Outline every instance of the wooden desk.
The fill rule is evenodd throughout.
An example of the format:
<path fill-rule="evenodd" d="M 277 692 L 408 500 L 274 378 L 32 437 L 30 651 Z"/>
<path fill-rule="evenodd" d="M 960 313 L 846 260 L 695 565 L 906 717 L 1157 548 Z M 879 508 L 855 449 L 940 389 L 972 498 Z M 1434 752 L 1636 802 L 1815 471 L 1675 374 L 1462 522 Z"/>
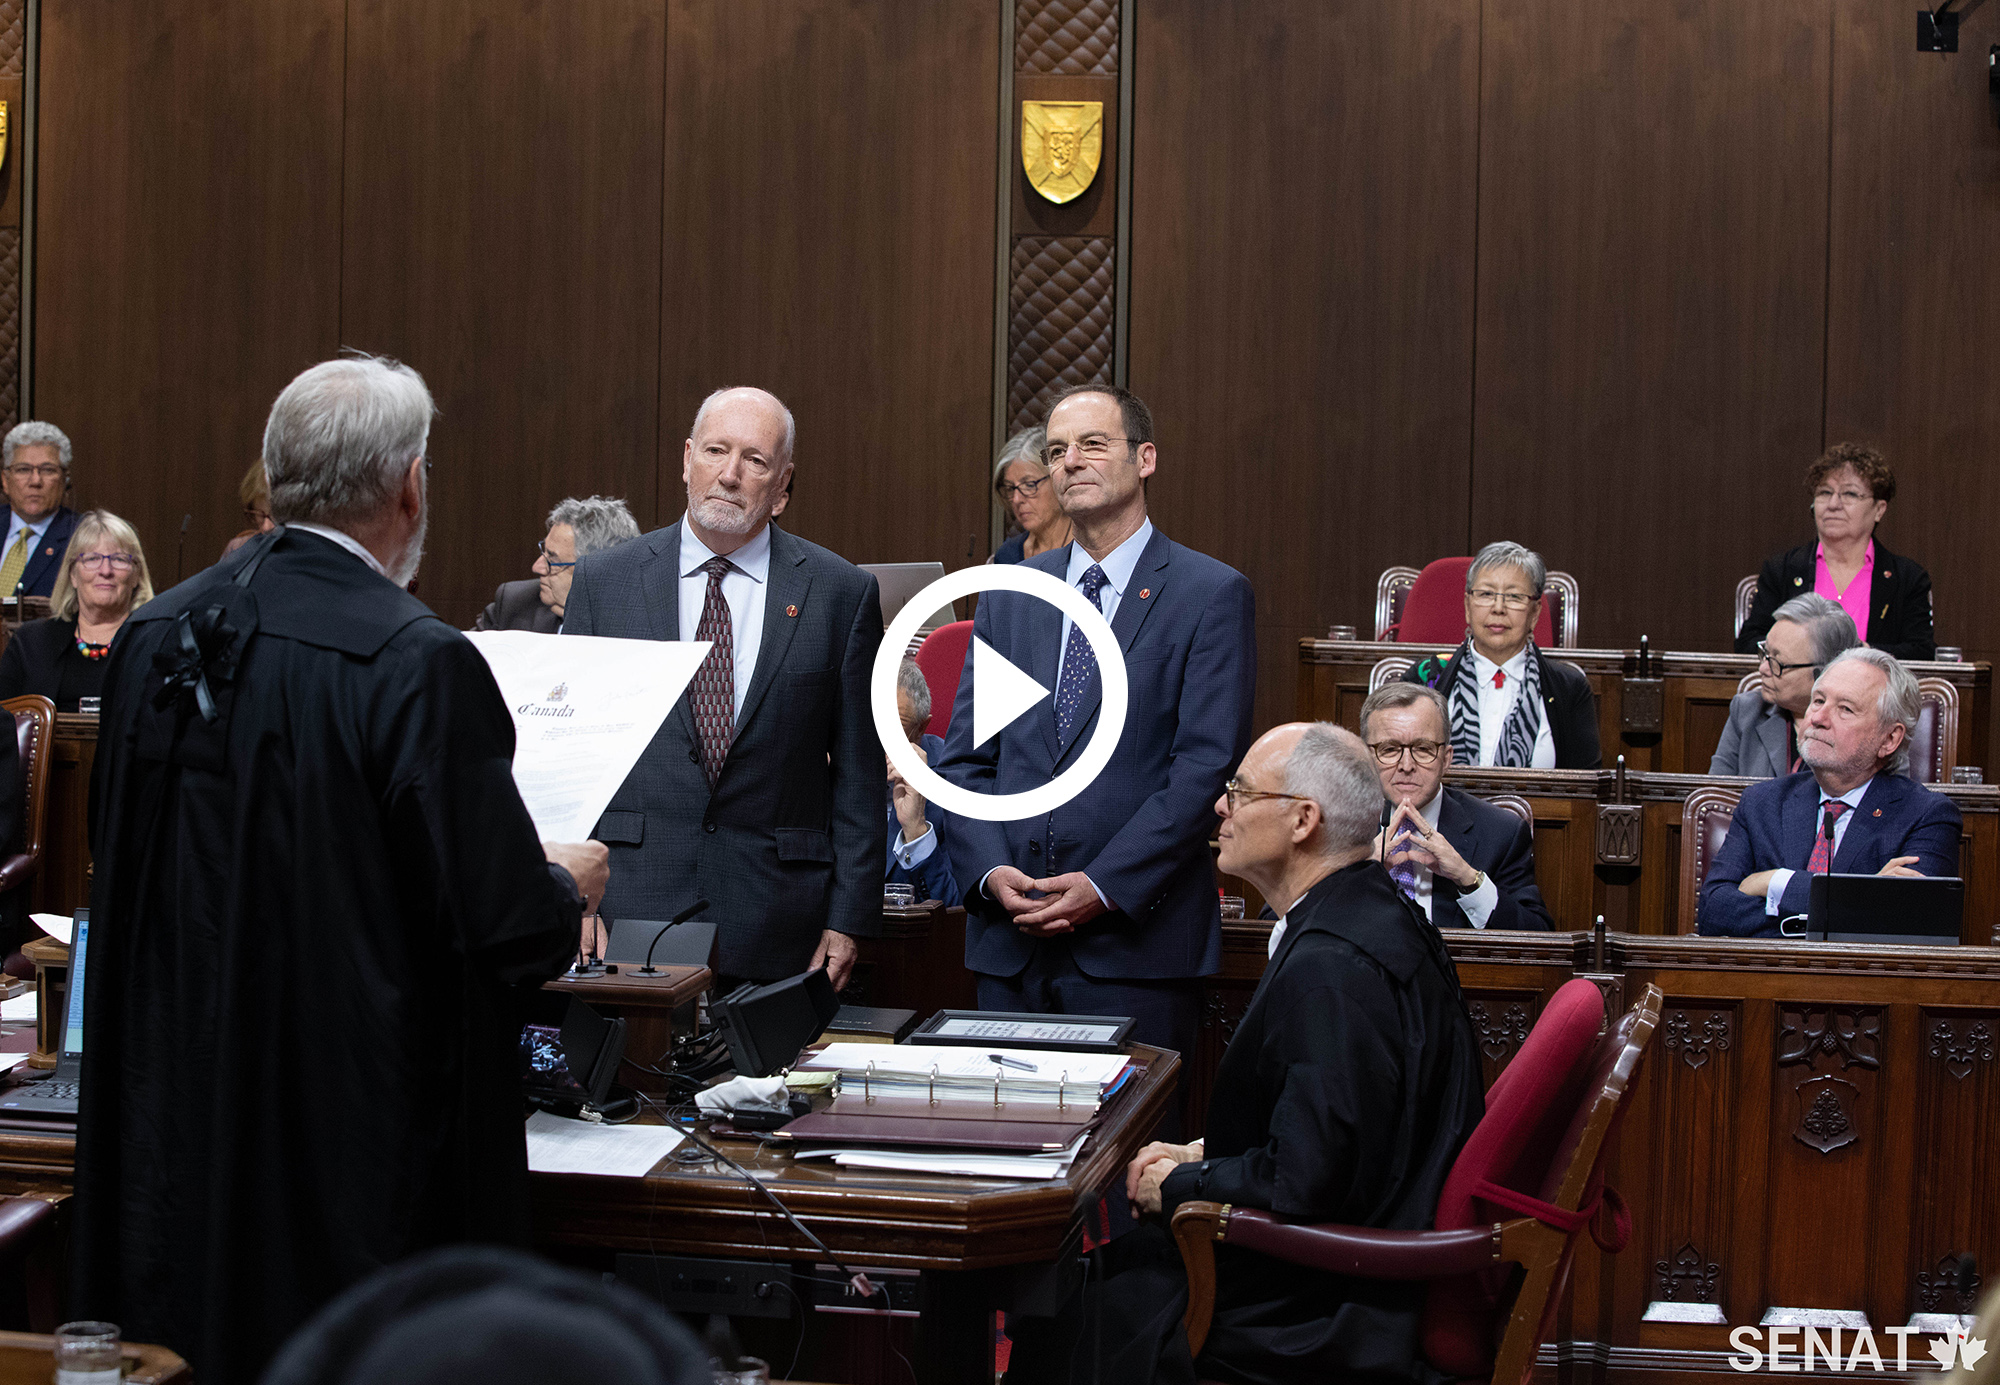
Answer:
<path fill-rule="evenodd" d="M 0 1385 L 47 1385 L 53 1376 L 53 1336 L 0 1331 Z M 165 1347 L 125 1343 L 122 1350 L 126 1385 L 189 1385 L 194 1376 L 184 1360 Z"/>
<path fill-rule="evenodd" d="M 1645 1385 L 1695 1371 L 1725 1376 L 1730 1327 L 1756 1324 L 1771 1309 L 1834 1309 L 1868 1322 L 1893 1362 L 1893 1341 L 1883 1331 L 1925 1314 L 1971 1311 L 1954 1291 L 1946 1262 L 1971 1251 L 1987 1276 L 2000 1260 L 2000 1184 L 1994 1166 L 2000 1133 L 2000 948 L 1858 948 L 1780 941 L 1608 935 L 1600 954 L 1591 934 L 1504 934 L 1447 930 L 1490 1084 L 1517 1052 L 1550 994 L 1574 975 L 1590 976 L 1619 1010 L 1649 982 L 1666 992 L 1660 1029 L 1632 1092 L 1608 1176 L 1632 1206 L 1632 1242 L 1614 1257 L 1581 1240 L 1554 1359 L 1593 1380 Z M 1225 929 L 1225 974 L 1214 983 L 1218 1030 L 1231 1030 L 1262 966 L 1269 924 L 1247 923 Z M 1920 1341 L 1912 1338 L 1913 1362 L 1929 1366 Z"/>
<path fill-rule="evenodd" d="M 1652 657 L 1653 675 L 1661 680 L 1662 714 L 1659 735 L 1627 738 L 1622 729 L 1625 679 L 1638 676 L 1637 651 L 1563 649 L 1544 652 L 1578 666 L 1585 672 L 1598 703 L 1600 740 L 1606 766 L 1625 753 L 1629 769 L 1673 773 L 1705 773 L 1726 722 L 1728 705 L 1743 677 L 1755 668 L 1755 656 L 1656 650 Z M 1450 646 L 1304 639 L 1299 642 L 1298 716 L 1303 720 L 1331 720 L 1355 730 L 1372 668 L 1385 657 L 1415 658 L 1450 652 Z M 1982 766 L 1991 777 L 1988 754 L 1992 672 L 1988 662 L 1912 662 L 1906 665 L 1915 676 L 1944 678 L 1958 689 L 1961 707 L 1957 764 Z"/>
<path fill-rule="evenodd" d="M 923 1271 L 915 1364 L 920 1383 L 991 1381 L 994 1313 L 1018 1290 L 1079 1250 L 1084 1217 L 1148 1138 L 1174 1095 L 1180 1060 L 1172 1054 L 1135 1046 L 1134 1053 L 1151 1059 L 1146 1070 L 1117 1101 L 1065 1182 L 1015 1182 L 836 1168 L 821 1162 L 796 1163 L 781 1149 L 738 1138 L 716 1141 L 851 1267 Z M 734 1172 L 714 1162 L 678 1166 L 669 1158 L 643 1180 L 540 1174 L 534 1178 L 537 1241 L 607 1269 L 615 1252 L 819 1263 L 819 1253 Z"/>
<path fill-rule="evenodd" d="M 31 911 L 69 914 L 89 904 L 88 810 L 90 783 L 97 745 L 98 717 L 58 713 L 51 751 L 44 863 L 29 886 Z"/>

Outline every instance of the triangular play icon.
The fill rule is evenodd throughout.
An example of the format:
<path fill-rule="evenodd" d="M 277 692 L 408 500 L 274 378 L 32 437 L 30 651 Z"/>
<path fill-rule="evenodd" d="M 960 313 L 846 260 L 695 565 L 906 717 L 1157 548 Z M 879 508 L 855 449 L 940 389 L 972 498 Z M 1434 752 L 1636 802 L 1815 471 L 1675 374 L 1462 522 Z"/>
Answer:
<path fill-rule="evenodd" d="M 973 653 L 972 668 L 974 682 L 973 729 L 975 748 L 984 744 L 1049 695 L 1049 691 L 975 635 L 972 640 Z"/>

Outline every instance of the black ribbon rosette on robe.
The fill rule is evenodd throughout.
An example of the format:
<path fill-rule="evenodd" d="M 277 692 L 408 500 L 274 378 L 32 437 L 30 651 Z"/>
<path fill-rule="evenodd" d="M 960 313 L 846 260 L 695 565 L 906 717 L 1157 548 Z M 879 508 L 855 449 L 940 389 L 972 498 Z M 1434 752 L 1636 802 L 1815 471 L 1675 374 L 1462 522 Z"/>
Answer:
<path fill-rule="evenodd" d="M 141 712 L 136 750 L 141 757 L 218 773 L 226 767 L 229 729 L 236 690 L 235 678 L 247 648 L 258 629 L 258 602 L 247 586 L 281 530 L 267 536 L 241 569 L 224 600 L 185 611 L 175 618 L 163 647 L 153 655 L 149 706 Z"/>

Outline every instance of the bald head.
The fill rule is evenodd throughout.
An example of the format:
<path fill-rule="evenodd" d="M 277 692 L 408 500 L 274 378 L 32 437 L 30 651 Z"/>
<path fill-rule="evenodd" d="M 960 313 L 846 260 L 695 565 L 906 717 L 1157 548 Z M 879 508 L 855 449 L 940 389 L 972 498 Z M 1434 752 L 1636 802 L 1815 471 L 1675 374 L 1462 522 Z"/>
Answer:
<path fill-rule="evenodd" d="M 1383 798 L 1372 758 L 1357 735 L 1328 723 L 1290 723 L 1268 731 L 1253 744 L 1235 775 L 1236 790 L 1219 798 L 1215 809 L 1223 819 L 1219 832 L 1221 869 L 1248 879 L 1267 895 L 1327 868 L 1325 864 L 1367 849 L 1379 822 Z"/>
<path fill-rule="evenodd" d="M 715 391 L 700 406 L 685 446 L 683 477 L 687 486 L 689 518 L 697 536 L 717 555 L 732 552 L 760 533 L 777 509 L 790 475 L 795 426 L 790 411 L 772 393 L 750 386 Z"/>

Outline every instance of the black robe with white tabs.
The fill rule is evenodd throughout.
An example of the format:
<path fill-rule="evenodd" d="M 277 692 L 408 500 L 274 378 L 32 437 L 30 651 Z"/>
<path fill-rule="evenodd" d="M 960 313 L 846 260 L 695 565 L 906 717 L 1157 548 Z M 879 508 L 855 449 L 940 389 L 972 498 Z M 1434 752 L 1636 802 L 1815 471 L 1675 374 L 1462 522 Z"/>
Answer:
<path fill-rule="evenodd" d="M 1205 1160 L 1181 1165 L 1161 1185 L 1165 1217 L 1111 1243 L 1104 1252 L 1106 1281 L 1088 1295 L 1102 1318 L 1081 1328 L 1103 1359 L 1095 1375 L 1086 1359 L 1093 1351 L 1053 1339 L 1055 1363 L 1028 1362 L 1022 1378 L 1093 1380 L 1191 1385 L 1196 1378 L 1261 1385 L 1301 1385 L 1329 1381 L 1421 1382 L 1439 1379 L 1421 1358 L 1419 1334 L 1424 1285 L 1349 1279 L 1219 1245 L 1213 1323 L 1199 1364 L 1190 1361 L 1181 1322 L 1187 1288 L 1177 1252 L 1160 1227 L 1183 1201 L 1207 1200 L 1272 1211 L 1292 1220 L 1408 1230 L 1430 1227 L 1445 1176 L 1485 1107 L 1480 1062 L 1453 965 L 1440 937 L 1371 859 L 1337 871 L 1312 888 L 1287 916 L 1286 930 L 1218 1067 L 1205 1130 Z"/>
<path fill-rule="evenodd" d="M 567 874 L 547 864 L 512 780 L 513 723 L 481 656 L 427 608 L 325 538 L 292 529 L 255 543 L 138 610 L 117 636 L 107 673 L 90 821 L 95 867 L 75 1217 L 76 1315 L 110 1319 L 132 1340 L 162 1342 L 184 1354 L 205 1383 L 252 1381 L 287 1334 L 345 1285 L 418 1248 L 459 1240 L 518 1240 L 526 1235 L 526 1170 L 518 1069 L 519 989 L 555 976 L 573 950 L 580 904 Z"/>

